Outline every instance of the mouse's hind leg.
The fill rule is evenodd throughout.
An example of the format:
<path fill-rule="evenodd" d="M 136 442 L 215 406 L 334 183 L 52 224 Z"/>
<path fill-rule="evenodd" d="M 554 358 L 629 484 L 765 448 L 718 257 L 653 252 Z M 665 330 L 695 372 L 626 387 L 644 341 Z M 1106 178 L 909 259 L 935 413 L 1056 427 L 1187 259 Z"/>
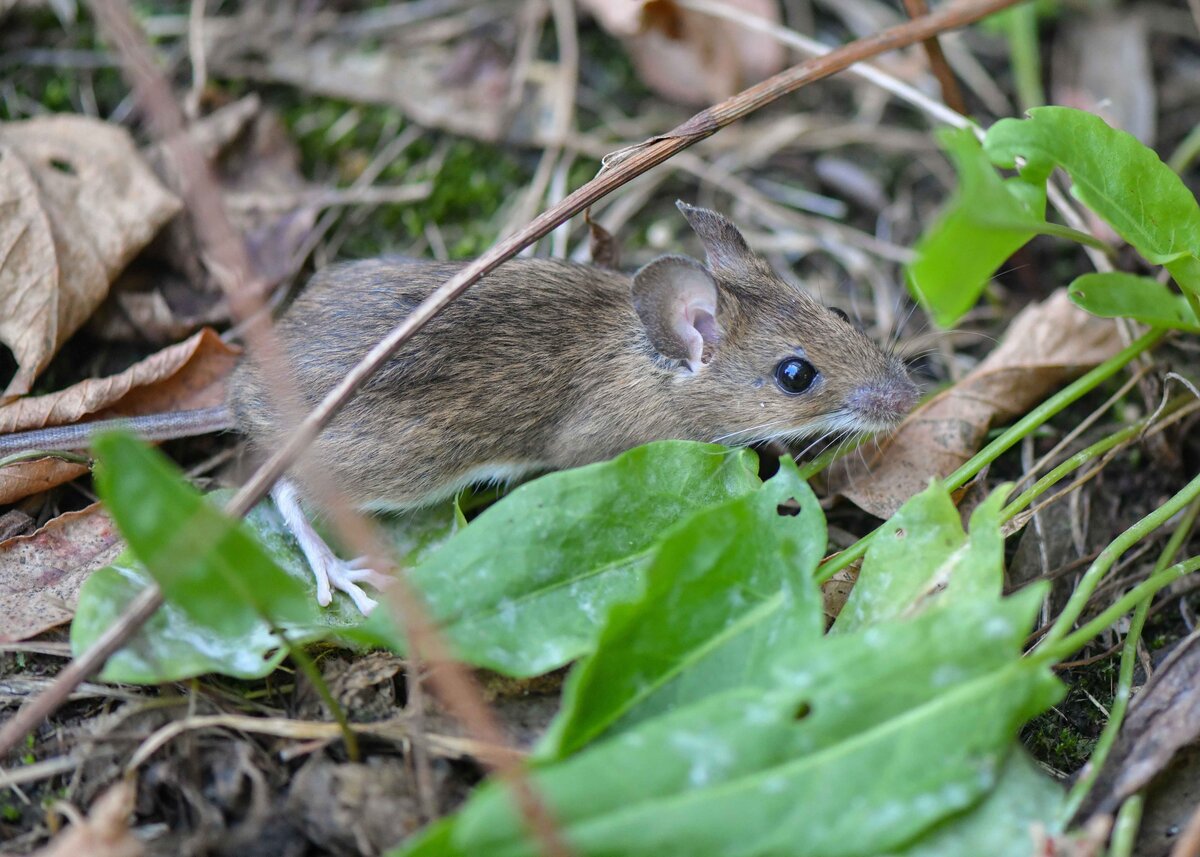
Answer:
<path fill-rule="evenodd" d="M 364 566 L 364 559 L 344 560 L 338 557 L 314 528 L 300 503 L 296 488 L 288 479 L 282 479 L 271 489 L 271 495 L 288 529 L 296 538 L 300 548 L 316 580 L 318 604 L 325 607 L 331 602 L 333 589 L 346 593 L 363 615 L 368 615 L 377 604 L 358 584 L 365 582 L 379 589 L 385 586 L 389 578 L 385 575 Z"/>

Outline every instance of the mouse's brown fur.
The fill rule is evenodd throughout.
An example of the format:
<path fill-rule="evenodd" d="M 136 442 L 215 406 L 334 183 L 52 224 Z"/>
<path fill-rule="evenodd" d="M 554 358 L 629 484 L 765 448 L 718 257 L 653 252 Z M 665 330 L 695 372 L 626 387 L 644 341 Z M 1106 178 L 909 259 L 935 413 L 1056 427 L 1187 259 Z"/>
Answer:
<path fill-rule="evenodd" d="M 506 263 L 452 303 L 401 349 L 345 408 L 313 445 L 314 461 L 364 506 L 407 507 L 435 502 L 470 482 L 574 466 L 603 459 L 644 442 L 667 437 L 745 445 L 763 439 L 883 429 L 895 424 L 914 403 L 917 391 L 898 360 L 885 354 L 854 326 L 782 280 L 749 251 L 739 232 L 719 214 L 680 205 L 707 248 L 708 266 L 677 257 L 661 258 L 630 278 L 609 270 L 548 260 L 516 260 Z M 366 352 L 431 292 L 459 269 L 457 264 L 374 260 L 329 267 L 315 276 L 278 325 L 278 333 L 308 405 L 315 405 Z M 278 431 L 263 378 L 246 362 L 233 378 L 231 404 L 240 428 L 262 446 Z M 804 357 L 819 373 L 808 391 L 789 396 L 775 383 L 774 372 L 781 359 Z"/>

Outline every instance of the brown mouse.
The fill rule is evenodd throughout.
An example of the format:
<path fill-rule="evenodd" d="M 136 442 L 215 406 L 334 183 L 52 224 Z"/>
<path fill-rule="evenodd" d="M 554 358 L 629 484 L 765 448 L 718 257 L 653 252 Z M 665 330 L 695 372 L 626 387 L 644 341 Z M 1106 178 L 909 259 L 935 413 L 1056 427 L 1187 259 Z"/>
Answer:
<path fill-rule="evenodd" d="M 436 503 L 472 483 L 515 480 L 532 473 L 587 464 L 656 439 L 713 441 L 735 446 L 892 429 L 914 405 L 919 392 L 899 359 L 881 350 L 838 310 L 831 310 L 780 278 L 750 248 L 734 225 L 718 213 L 677 203 L 706 250 L 706 265 L 682 256 L 661 256 L 629 277 L 611 270 L 550 260 L 520 259 L 505 263 L 452 303 L 401 349 L 339 413 L 311 447 L 311 460 L 365 509 L 404 509 Z M 454 263 L 370 260 L 332 266 L 317 274 L 277 324 L 278 338 L 307 405 L 314 406 L 371 347 L 461 266 Z M 208 432 L 224 421 L 265 447 L 281 430 L 270 403 L 269 382 L 246 360 L 230 380 L 230 415 L 193 411 Z M 286 484 L 274 494 L 294 528 L 311 563 L 326 568 L 365 610 L 370 602 L 354 583 L 371 575 L 335 558 L 302 520 L 294 488 Z M 127 423 L 142 434 L 150 417 Z"/>

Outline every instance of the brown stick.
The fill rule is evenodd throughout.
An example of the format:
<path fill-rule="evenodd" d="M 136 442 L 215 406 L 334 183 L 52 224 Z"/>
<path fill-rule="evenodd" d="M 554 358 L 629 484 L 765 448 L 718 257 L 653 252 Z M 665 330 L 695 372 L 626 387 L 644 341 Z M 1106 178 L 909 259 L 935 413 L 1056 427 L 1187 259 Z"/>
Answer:
<path fill-rule="evenodd" d="M 964 98 L 955 76 L 946 59 L 939 40 L 936 35 L 922 41 L 932 71 L 939 83 L 944 103 L 951 109 L 964 116 L 968 115 Z M 928 7 L 925 0 L 903 0 L 905 8 L 910 18 L 916 20 L 928 14 Z"/>
<path fill-rule="evenodd" d="M 440 287 L 362 361 L 301 424 L 286 444 L 256 473 L 226 508 L 233 514 L 243 514 L 257 502 L 348 399 L 385 360 L 459 294 L 498 265 L 616 188 L 738 119 L 804 85 L 839 72 L 850 65 L 976 21 L 1015 4 L 1021 0 L 969 0 L 944 7 L 937 12 L 846 45 L 823 56 L 803 62 L 696 115 L 672 131 L 617 154 L 600 175 L 536 218 L 524 229 L 499 244 Z M 41 694 L 21 709 L 0 731 L 0 754 L 4 754 L 39 723 L 62 704 L 80 681 L 100 668 L 106 659 L 126 641 L 149 614 L 144 603 L 153 591 L 144 594 L 128 609 L 116 629 L 83 654 Z M 406 623 L 410 633 L 417 629 Z"/>

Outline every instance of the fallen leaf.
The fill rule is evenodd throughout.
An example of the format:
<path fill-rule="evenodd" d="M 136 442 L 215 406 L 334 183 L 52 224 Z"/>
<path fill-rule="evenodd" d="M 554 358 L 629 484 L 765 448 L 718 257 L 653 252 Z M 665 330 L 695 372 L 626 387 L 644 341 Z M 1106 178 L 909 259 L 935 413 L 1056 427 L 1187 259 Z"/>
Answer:
<path fill-rule="evenodd" d="M 146 847 L 131 833 L 130 822 L 136 799 L 136 786 L 132 781 L 123 779 L 113 784 L 94 801 L 87 818 L 73 818 L 73 823 L 44 848 L 36 852 L 34 857 L 77 857 L 82 854 L 91 857 L 142 857 Z"/>
<path fill-rule="evenodd" d="M 510 68 L 494 61 L 473 64 L 469 74 L 462 74 L 460 53 L 451 46 L 436 44 L 403 46 L 379 45 L 359 50 L 335 39 L 306 42 L 281 38 L 259 62 L 246 67 L 246 74 L 254 79 L 289 84 L 317 94 L 359 102 L 395 105 L 417 124 L 487 141 L 513 140 L 509 132 L 512 119 L 507 102 Z M 479 53 L 483 46 L 477 44 L 473 53 Z"/>
<path fill-rule="evenodd" d="M 1072 305 L 1065 290 L 1057 290 L 1046 302 L 1029 306 L 1014 319 L 1003 341 L 979 366 L 957 384 L 934 397 L 915 410 L 889 438 L 861 447 L 863 456 L 847 456 L 830 470 L 830 492 L 841 494 L 872 515 L 887 519 L 907 500 L 927 486 L 931 477 L 945 478 L 980 449 L 990 425 L 1006 422 L 1042 400 L 1046 394 L 1118 352 L 1123 347 L 1114 322 L 1089 315 Z"/>
<path fill-rule="evenodd" d="M 786 58 L 784 46 L 772 37 L 699 12 L 684 8 L 669 0 L 584 0 L 582 5 L 590 11 L 601 25 L 623 41 L 642 81 L 665 98 L 687 104 L 709 104 L 723 99 L 783 68 Z M 728 5 L 742 10 L 748 15 L 780 23 L 780 8 L 776 0 L 729 0 Z"/>
<path fill-rule="evenodd" d="M 0 407 L 0 434 L 79 422 L 85 418 L 102 418 L 201 408 L 220 404 L 224 399 L 224 380 L 234 369 L 239 351 L 224 343 L 214 331 L 206 328 L 186 340 L 155 353 L 118 374 L 104 378 L 88 379 L 54 393 L 20 399 Z"/>
<path fill-rule="evenodd" d="M 1200 631 L 1195 631 L 1178 644 L 1131 703 L 1126 720 L 1104 768 L 1080 813 L 1079 818 L 1113 813 L 1124 799 L 1145 787 L 1157 774 L 1168 766 L 1180 750 L 1200 739 Z"/>
<path fill-rule="evenodd" d="M 19 367 L 2 396 L 6 400 L 25 393 L 62 343 L 81 326 L 107 294 L 110 282 L 180 208 L 179 200 L 164 189 L 141 158 L 127 132 L 116 126 L 80 116 L 55 115 L 0 124 L 0 202 L 6 213 L 0 221 L 0 340 L 11 349 Z"/>
<path fill-rule="evenodd" d="M 22 499 L 48 490 L 82 476 L 89 471 L 89 466 L 48 457 L 30 461 L 25 461 L 0 467 L 0 504 L 12 503 Z"/>
<path fill-rule="evenodd" d="M 79 589 L 92 571 L 109 565 L 121 551 L 122 543 L 111 521 L 97 503 L 84 509 L 59 515 L 33 534 L 19 536 L 0 543 L 0 641 L 9 642 L 29 638 L 71 620 Z"/>

